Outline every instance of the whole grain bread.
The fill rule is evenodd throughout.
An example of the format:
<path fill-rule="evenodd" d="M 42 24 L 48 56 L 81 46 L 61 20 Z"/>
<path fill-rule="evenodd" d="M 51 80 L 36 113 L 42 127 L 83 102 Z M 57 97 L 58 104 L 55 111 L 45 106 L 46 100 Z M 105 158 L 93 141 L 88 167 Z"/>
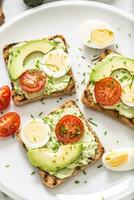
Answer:
<path fill-rule="evenodd" d="M 38 168 L 38 171 L 41 178 L 43 184 L 50 188 L 54 188 L 60 185 L 70 178 L 71 177 L 75 175 L 80 171 L 85 169 L 85 168 L 90 166 L 92 165 L 99 160 L 100 160 L 104 152 L 104 149 L 100 142 L 99 138 L 98 137 L 95 132 L 94 132 L 89 124 L 85 119 L 83 114 L 81 112 L 81 115 L 83 119 L 88 127 L 88 128 L 94 137 L 96 142 L 97 142 L 98 146 L 98 148 L 97 148 L 95 157 L 93 158 L 89 164 L 81 167 L 76 167 L 74 170 L 73 174 L 71 176 L 64 179 L 60 179 L 53 175 L 52 175 L 45 171 L 43 171 Z M 71 100 L 66 102 L 55 110 L 52 112 L 54 112 L 60 109 L 64 109 L 69 107 L 76 106 L 78 108 L 77 104 L 73 101 Z M 26 148 L 22 141 L 20 137 L 20 133 L 18 131 L 17 135 L 18 141 L 22 144 L 25 149 L 26 149 Z"/>
<path fill-rule="evenodd" d="M 89 82 L 85 90 L 84 89 L 84 93 L 82 97 L 82 103 L 88 107 L 94 110 L 96 110 L 105 114 L 120 122 L 125 125 L 126 125 L 131 128 L 134 128 L 134 118 L 131 119 L 121 115 L 119 113 L 117 110 L 106 109 L 94 101 L 94 100 L 90 92 L 90 85 L 91 83 Z M 99 61 L 103 60 L 105 57 L 113 52 L 112 50 L 106 49 L 105 51 L 101 53 L 99 57 L 96 59 Z"/>
<path fill-rule="evenodd" d="M 46 99 L 52 97 L 58 97 L 68 95 L 72 95 L 75 91 L 76 90 L 75 86 L 75 82 L 73 74 L 72 69 L 70 69 L 67 74 L 68 75 L 71 77 L 70 80 L 69 84 L 68 84 L 67 88 L 64 89 L 64 90 L 56 92 L 52 92 L 50 95 L 44 94 L 40 96 L 30 99 L 28 99 L 23 95 L 18 95 L 15 90 L 14 88 L 14 84 L 15 83 L 11 82 L 12 90 L 12 99 L 15 105 L 19 106 L 29 103 L 44 99 Z M 8 64 L 8 63 L 10 52 L 9 52 L 12 47 L 17 44 L 19 43 L 11 43 L 13 44 L 9 44 L 4 47 L 3 51 L 3 55 L 6 65 Z M 52 40 L 57 38 L 61 39 L 64 42 L 65 46 L 65 50 L 68 54 L 68 51 L 67 44 L 65 38 L 61 35 L 57 35 L 50 37 L 47 39 Z"/>

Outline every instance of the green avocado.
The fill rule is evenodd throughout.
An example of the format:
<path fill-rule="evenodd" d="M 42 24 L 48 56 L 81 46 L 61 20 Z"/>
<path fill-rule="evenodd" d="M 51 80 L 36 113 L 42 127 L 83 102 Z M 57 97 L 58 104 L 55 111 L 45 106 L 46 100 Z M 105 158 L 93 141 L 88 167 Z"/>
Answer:
<path fill-rule="evenodd" d="M 46 39 L 41 39 L 43 40 L 36 40 L 24 42 L 20 43 L 16 45 L 10 50 L 10 54 L 8 64 L 8 68 L 9 74 L 12 80 L 17 80 L 19 77 L 24 71 L 24 62 L 27 57 L 28 56 L 34 52 L 40 52 L 44 54 L 48 53 L 50 51 L 55 47 L 55 43 Z"/>
<path fill-rule="evenodd" d="M 122 55 L 113 53 L 113 54 L 108 55 L 107 57 L 95 65 L 92 70 L 90 76 L 90 80 L 91 82 L 95 82 L 103 78 L 108 77 L 109 77 L 114 70 L 120 69 L 124 69 L 128 70 L 131 74 L 132 75 L 134 75 L 134 59 L 129 58 Z"/>
<path fill-rule="evenodd" d="M 83 148 L 82 144 L 77 144 L 73 145 L 67 144 L 69 145 L 64 145 L 60 146 L 57 152 L 55 154 L 53 151 L 46 147 L 46 148 L 37 149 L 33 149 L 29 150 L 27 154 L 29 159 L 29 160 L 33 166 L 39 167 L 41 170 L 50 171 L 56 171 L 65 168 L 73 162 L 79 157 L 81 153 Z"/>

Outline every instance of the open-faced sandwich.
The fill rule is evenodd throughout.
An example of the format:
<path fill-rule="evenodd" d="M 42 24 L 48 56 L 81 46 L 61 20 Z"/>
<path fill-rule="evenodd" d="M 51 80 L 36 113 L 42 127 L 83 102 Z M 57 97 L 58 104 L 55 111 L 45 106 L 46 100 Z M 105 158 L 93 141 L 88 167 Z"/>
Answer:
<path fill-rule="evenodd" d="M 63 183 L 65 180 L 74 175 L 79 171 L 86 167 L 87 165 L 91 165 L 97 161 L 102 157 L 104 150 L 97 136 L 88 123 L 85 119 L 83 115 L 74 101 L 68 101 L 47 116 L 40 118 L 34 118 L 27 122 L 21 129 L 17 135 L 19 140 L 27 151 L 27 156 L 31 164 L 39 169 L 39 171 L 43 184 L 47 185 L 48 187 L 53 188 Z"/>
<path fill-rule="evenodd" d="M 93 109 L 104 113 L 119 121 L 128 126 L 134 128 L 134 59 L 128 58 L 123 55 L 115 53 L 111 53 L 111 50 L 106 52 L 110 54 L 105 57 L 105 54 L 102 54 L 101 59 L 101 61 L 96 64 L 92 69 L 90 75 L 89 82 L 84 92 L 84 94 L 82 98 L 82 102 L 87 106 Z"/>
<path fill-rule="evenodd" d="M 68 54 L 67 45 L 64 37 L 60 35 L 55 35 L 57 36 L 36 40 L 26 41 L 15 44 L 11 44 L 6 46 L 3 51 L 4 57 L 7 67 L 9 75 L 11 80 L 12 90 L 12 97 L 13 101 L 16 105 L 20 105 L 50 97 L 56 97 L 71 94 L 75 91 L 75 83 L 72 72 L 71 67 L 70 59 Z"/>

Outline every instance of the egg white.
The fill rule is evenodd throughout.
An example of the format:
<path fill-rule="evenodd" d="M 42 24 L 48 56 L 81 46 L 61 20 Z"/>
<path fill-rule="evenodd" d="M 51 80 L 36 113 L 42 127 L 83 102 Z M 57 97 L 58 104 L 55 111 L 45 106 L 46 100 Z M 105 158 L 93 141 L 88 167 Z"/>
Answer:
<path fill-rule="evenodd" d="M 134 168 L 134 148 L 122 148 L 118 149 L 114 149 L 110 151 L 107 151 L 107 152 L 103 154 L 102 159 L 103 163 L 105 166 L 106 167 L 111 170 L 116 171 L 124 171 L 133 170 Z M 112 167 L 110 166 L 106 163 L 105 158 L 112 152 L 116 152 L 114 153 L 118 152 L 116 153 L 123 152 L 127 152 L 128 154 L 128 159 L 127 163 L 124 163 L 123 165 L 116 167 Z"/>
<path fill-rule="evenodd" d="M 123 87 L 123 91 L 121 97 L 122 102 L 128 106 L 130 107 L 134 107 L 134 84 L 131 88 L 129 85 L 125 85 L 127 86 Z M 131 100 L 130 102 L 128 98 L 129 94 L 131 96 Z"/>
<path fill-rule="evenodd" d="M 50 138 L 50 135 L 51 131 L 50 126 L 42 121 L 42 119 L 34 118 L 36 119 L 32 119 L 26 122 L 21 130 L 20 135 L 21 138 L 23 142 L 26 146 L 28 148 L 33 148 L 31 149 L 38 148 L 45 146 L 48 142 Z M 42 140 L 38 142 L 38 141 L 33 142 L 35 143 L 29 141 L 24 133 L 24 131 L 25 127 L 30 123 L 34 121 L 33 120 L 38 123 L 42 125 L 43 126 L 42 135 L 44 136 Z M 32 136 L 32 131 L 31 134 Z"/>
<path fill-rule="evenodd" d="M 103 49 L 114 44 L 115 42 L 115 32 L 112 27 L 108 24 L 102 21 L 91 19 L 93 20 L 89 20 L 85 21 L 81 24 L 80 31 L 81 39 L 86 46 L 97 49 Z M 94 43 L 94 41 L 92 41 L 91 37 L 92 31 L 96 30 L 94 29 L 107 29 L 113 32 L 114 36 L 114 37 L 113 41 L 106 45 L 100 46 Z M 90 43 L 87 41 L 91 41 Z"/>
<path fill-rule="evenodd" d="M 71 66 L 71 62 L 68 54 L 62 50 L 60 49 L 58 50 L 54 50 L 45 55 L 42 63 L 42 67 L 41 67 L 44 72 L 50 77 L 57 78 L 59 78 L 65 75 L 69 70 Z M 46 64 L 46 60 L 50 54 L 58 54 L 60 56 L 67 56 L 67 64 L 63 70 L 57 71 L 55 72 L 51 70 L 51 69 L 47 67 L 48 66 L 44 64 Z"/>

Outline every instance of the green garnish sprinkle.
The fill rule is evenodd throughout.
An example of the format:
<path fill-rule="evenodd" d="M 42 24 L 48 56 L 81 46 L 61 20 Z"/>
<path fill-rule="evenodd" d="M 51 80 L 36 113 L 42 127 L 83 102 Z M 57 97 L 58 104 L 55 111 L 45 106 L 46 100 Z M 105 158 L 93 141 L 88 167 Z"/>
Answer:
<path fill-rule="evenodd" d="M 32 171 L 30 175 L 34 175 L 35 173 L 35 171 L 33 171 L 33 173 Z"/>
<path fill-rule="evenodd" d="M 101 164 L 97 166 L 97 168 L 101 168 L 102 166 L 102 164 Z"/>
<path fill-rule="evenodd" d="M 97 127 L 98 125 L 90 120 L 90 118 L 87 119 L 88 121 L 89 122 L 95 126 Z"/>
<path fill-rule="evenodd" d="M 75 184 L 79 184 L 80 182 L 81 181 L 77 180 L 76 179 Z"/>
<path fill-rule="evenodd" d="M 6 164 L 8 165 L 5 165 L 5 169 L 6 168 L 10 167 L 10 164 Z"/>

